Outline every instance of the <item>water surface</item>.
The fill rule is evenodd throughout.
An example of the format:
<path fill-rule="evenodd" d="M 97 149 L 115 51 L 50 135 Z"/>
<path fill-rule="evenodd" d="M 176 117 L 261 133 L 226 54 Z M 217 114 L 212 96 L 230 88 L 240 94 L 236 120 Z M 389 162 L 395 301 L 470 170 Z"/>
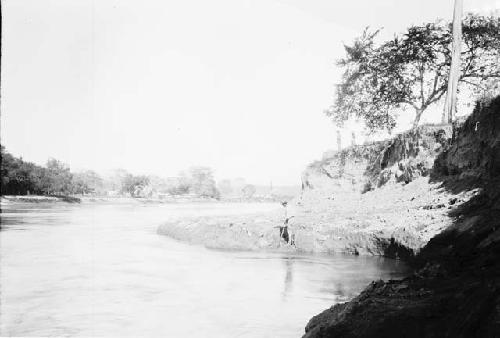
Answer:
<path fill-rule="evenodd" d="M 14 203 L 2 205 L 0 240 L 0 336 L 103 336 L 292 337 L 301 336 L 309 318 L 337 302 L 345 301 L 353 297 L 374 279 L 400 278 L 406 270 L 403 264 L 393 260 L 369 257 L 337 256 L 333 257 L 289 254 L 215 251 L 178 242 L 156 233 L 157 226 L 163 222 L 195 215 L 226 215 L 275 209 L 278 205 L 264 204 L 177 204 L 153 205 L 131 203 L 105 204 Z"/>

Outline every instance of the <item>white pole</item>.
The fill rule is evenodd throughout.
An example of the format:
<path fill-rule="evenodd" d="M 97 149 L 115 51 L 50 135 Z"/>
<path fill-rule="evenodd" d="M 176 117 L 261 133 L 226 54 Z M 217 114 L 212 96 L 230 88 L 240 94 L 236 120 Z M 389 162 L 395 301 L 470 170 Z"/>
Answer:
<path fill-rule="evenodd" d="M 460 75 L 461 61 L 462 26 L 463 0 L 455 0 L 453 23 L 453 35 L 452 54 L 452 58 L 445 104 L 443 118 L 444 123 L 447 115 L 448 123 L 453 123 L 454 114 L 456 110 L 458 85 Z"/>

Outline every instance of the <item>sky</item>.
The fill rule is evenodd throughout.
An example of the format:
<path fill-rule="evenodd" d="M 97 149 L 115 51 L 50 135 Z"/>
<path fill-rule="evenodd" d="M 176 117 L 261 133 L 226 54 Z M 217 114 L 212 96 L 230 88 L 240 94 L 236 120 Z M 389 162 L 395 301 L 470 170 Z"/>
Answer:
<path fill-rule="evenodd" d="M 182 170 L 194 165 L 212 166 L 218 179 L 241 177 L 254 184 L 299 185 L 301 173 L 307 165 L 336 145 L 336 128 L 322 112 L 332 103 L 335 84 L 341 75 L 334 62 L 343 56 L 343 44 L 351 42 L 365 27 L 384 28 L 381 37 L 391 37 L 410 25 L 451 17 L 454 0 L 358 0 L 342 1 L 320 0 L 258 0 L 246 1 L 224 0 L 203 1 L 101 0 L 3 0 L 2 5 L 3 22 L 1 84 L 1 143 L 14 155 L 42 165 L 52 156 L 68 164 L 72 170 L 92 169 L 102 173 L 117 168 L 124 168 L 135 174 L 156 174 L 164 177 L 175 176 Z M 500 8 L 500 0 L 464 0 L 464 11 L 487 11 Z"/>

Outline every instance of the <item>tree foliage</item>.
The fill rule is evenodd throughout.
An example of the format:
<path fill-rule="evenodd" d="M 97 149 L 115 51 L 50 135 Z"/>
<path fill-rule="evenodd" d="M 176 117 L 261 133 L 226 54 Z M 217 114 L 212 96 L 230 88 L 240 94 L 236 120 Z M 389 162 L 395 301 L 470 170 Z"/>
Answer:
<path fill-rule="evenodd" d="M 50 158 L 47 163 L 46 178 L 47 190 L 49 194 L 63 194 L 72 193 L 73 189 L 72 184 L 73 176 L 68 166 L 61 162 L 53 158 Z"/>
<path fill-rule="evenodd" d="M 188 179 L 185 175 L 181 175 L 180 177 L 176 178 L 171 178 L 167 184 L 166 192 L 171 195 L 184 195 L 189 193 L 190 191 L 190 183 Z"/>
<path fill-rule="evenodd" d="M 219 198 L 219 192 L 216 187 L 216 183 L 213 174 L 212 169 L 208 167 L 196 166 L 189 169 L 189 174 L 191 185 L 190 191 L 195 194 L 202 197 Z"/>
<path fill-rule="evenodd" d="M 256 192 L 256 188 L 255 186 L 251 184 L 248 184 L 243 187 L 242 192 L 243 197 L 247 199 L 251 199 Z"/>
<path fill-rule="evenodd" d="M 122 183 L 121 192 L 125 194 L 129 194 L 132 197 L 146 197 L 147 193 L 143 192 L 145 191 L 149 184 L 149 177 L 142 175 L 136 176 L 131 174 L 127 174 L 123 179 Z"/>
<path fill-rule="evenodd" d="M 76 194 L 104 194 L 104 180 L 96 172 L 91 170 L 87 170 L 82 172 L 74 173 L 72 182 L 73 188 L 73 192 Z"/>
<path fill-rule="evenodd" d="M 56 194 L 65 195 L 74 193 L 75 187 L 73 183 L 73 175 L 67 166 L 61 162 L 51 158 L 47 163 L 47 167 L 43 167 L 30 162 L 26 162 L 21 158 L 17 158 L 7 152 L 2 145 L 1 150 L 2 161 L 1 164 L 1 191 L 2 195 L 7 195 L 11 194 L 16 195 L 39 194 Z"/>
<path fill-rule="evenodd" d="M 72 173 L 66 164 L 53 158 L 49 159 L 45 167 L 40 166 L 30 162 L 25 161 L 21 158 L 17 158 L 12 155 L 2 146 L 1 151 L 2 162 L 1 163 L 1 195 L 27 195 L 31 194 L 46 195 L 92 194 L 93 193 L 102 192 L 102 188 L 103 180 L 98 174 L 92 171 L 87 171 L 76 173 Z"/>
<path fill-rule="evenodd" d="M 152 197 L 154 193 L 161 192 L 176 195 L 192 194 L 200 197 L 213 198 L 219 198 L 220 194 L 217 188 L 212 169 L 205 167 L 193 167 L 179 177 L 166 179 L 156 176 L 134 175 L 123 169 L 114 170 L 111 176 L 103 178 L 93 171 L 71 172 L 69 167 L 62 162 L 52 158 L 48 160 L 45 167 L 14 157 L 1 146 L 1 195 L 27 195 L 31 194 L 42 195 L 71 195 L 75 194 L 84 195 L 104 195 L 111 191 L 115 194 L 128 195 L 132 197 Z"/>
<path fill-rule="evenodd" d="M 334 104 L 325 113 L 340 126 L 352 116 L 364 120 L 369 130 L 391 130 L 397 124 L 395 119 L 397 111 L 405 111 L 410 108 L 415 112 L 414 127 L 418 125 L 423 112 L 432 105 L 441 100 L 447 89 L 451 60 L 451 47 L 452 37 L 451 26 L 442 22 L 437 22 L 419 26 L 411 26 L 405 33 L 379 45 L 374 42 L 379 31 L 370 32 L 367 28 L 351 45 L 345 47 L 346 56 L 337 63 L 344 71 L 341 82 L 337 87 Z M 500 48 L 500 18 L 469 15 L 463 19 L 463 42 L 460 83 L 478 90 L 485 90 L 489 80 L 500 78 L 499 52 Z"/>

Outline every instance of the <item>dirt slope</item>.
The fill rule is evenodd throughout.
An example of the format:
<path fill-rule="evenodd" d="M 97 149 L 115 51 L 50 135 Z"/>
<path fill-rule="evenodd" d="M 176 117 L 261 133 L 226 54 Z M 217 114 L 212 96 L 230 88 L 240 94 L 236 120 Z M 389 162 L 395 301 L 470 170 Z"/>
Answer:
<path fill-rule="evenodd" d="M 431 239 L 414 260 L 415 274 L 401 281 L 374 282 L 357 297 L 350 302 L 336 305 L 311 319 L 307 325 L 305 337 L 500 337 L 500 96 L 488 104 L 478 105 L 474 112 L 462 126 L 455 131 L 450 145 L 437 157 L 430 180 L 451 194 L 468 192 L 471 198 L 458 207 L 448 210 L 448 215 L 452 220 L 452 224 Z"/>

